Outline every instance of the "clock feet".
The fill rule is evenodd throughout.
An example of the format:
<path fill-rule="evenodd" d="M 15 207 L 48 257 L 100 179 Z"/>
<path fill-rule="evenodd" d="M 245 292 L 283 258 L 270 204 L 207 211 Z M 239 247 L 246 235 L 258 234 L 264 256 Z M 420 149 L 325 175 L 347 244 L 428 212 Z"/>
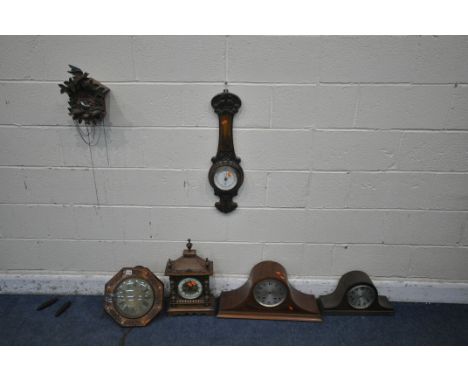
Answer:
<path fill-rule="evenodd" d="M 208 305 L 202 304 L 187 305 L 183 306 L 176 304 L 170 304 L 167 310 L 167 314 L 170 316 L 191 315 L 209 315 L 211 316 L 216 314 L 216 303 L 215 298 L 211 295 L 210 300 Z"/>

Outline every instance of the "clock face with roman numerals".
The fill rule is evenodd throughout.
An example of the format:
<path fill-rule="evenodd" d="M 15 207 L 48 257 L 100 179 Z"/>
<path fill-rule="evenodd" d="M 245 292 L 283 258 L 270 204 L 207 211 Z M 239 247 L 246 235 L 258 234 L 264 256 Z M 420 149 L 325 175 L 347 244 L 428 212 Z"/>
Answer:
<path fill-rule="evenodd" d="M 266 279 L 257 283 L 254 288 L 253 293 L 254 298 L 257 303 L 264 307 L 271 308 L 281 305 L 285 300 L 287 296 L 288 291 L 285 285 L 281 282 L 275 279 Z"/>
<path fill-rule="evenodd" d="M 348 303 L 352 308 L 361 310 L 366 309 L 374 302 L 376 298 L 376 294 L 374 289 L 368 285 L 360 284 L 362 285 L 357 285 L 348 290 L 347 295 L 347 299 Z"/>
<path fill-rule="evenodd" d="M 124 280 L 117 286 L 114 295 L 115 308 L 126 318 L 137 318 L 141 317 L 150 311 L 155 301 L 154 292 L 150 284 L 146 281 L 140 278 L 132 277 Z"/>

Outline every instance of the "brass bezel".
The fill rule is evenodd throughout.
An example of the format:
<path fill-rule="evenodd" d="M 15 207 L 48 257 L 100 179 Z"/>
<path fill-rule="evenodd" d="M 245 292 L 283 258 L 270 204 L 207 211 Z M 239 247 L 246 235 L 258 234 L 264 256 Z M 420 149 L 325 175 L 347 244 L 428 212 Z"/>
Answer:
<path fill-rule="evenodd" d="M 145 326 L 151 322 L 161 311 L 163 309 L 164 301 L 164 285 L 148 268 L 140 266 L 134 267 L 124 267 L 110 280 L 105 284 L 105 291 L 104 310 L 121 326 L 126 327 Z M 113 296 L 118 285 L 125 280 L 130 279 L 131 278 L 139 278 L 145 280 L 152 287 L 154 296 L 154 303 L 150 310 L 142 316 L 137 318 L 129 318 L 124 316 L 115 306 Z"/>

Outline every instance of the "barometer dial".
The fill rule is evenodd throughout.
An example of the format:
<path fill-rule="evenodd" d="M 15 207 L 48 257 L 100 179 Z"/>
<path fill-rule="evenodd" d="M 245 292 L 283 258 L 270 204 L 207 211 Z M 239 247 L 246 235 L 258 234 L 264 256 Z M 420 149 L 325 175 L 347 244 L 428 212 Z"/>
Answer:
<path fill-rule="evenodd" d="M 234 188 L 237 184 L 238 180 L 237 171 L 230 166 L 221 166 L 216 169 L 214 176 L 214 182 L 216 187 L 223 191 L 228 191 Z"/>

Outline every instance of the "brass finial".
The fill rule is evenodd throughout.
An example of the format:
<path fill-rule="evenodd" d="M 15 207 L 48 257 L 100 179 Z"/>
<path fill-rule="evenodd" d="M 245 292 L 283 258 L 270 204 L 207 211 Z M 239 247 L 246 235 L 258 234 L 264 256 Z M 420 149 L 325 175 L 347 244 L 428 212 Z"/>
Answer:
<path fill-rule="evenodd" d="M 190 238 L 186 241 L 188 241 L 186 245 L 186 247 L 189 249 L 187 250 L 191 250 L 192 246 L 191 240 Z"/>

